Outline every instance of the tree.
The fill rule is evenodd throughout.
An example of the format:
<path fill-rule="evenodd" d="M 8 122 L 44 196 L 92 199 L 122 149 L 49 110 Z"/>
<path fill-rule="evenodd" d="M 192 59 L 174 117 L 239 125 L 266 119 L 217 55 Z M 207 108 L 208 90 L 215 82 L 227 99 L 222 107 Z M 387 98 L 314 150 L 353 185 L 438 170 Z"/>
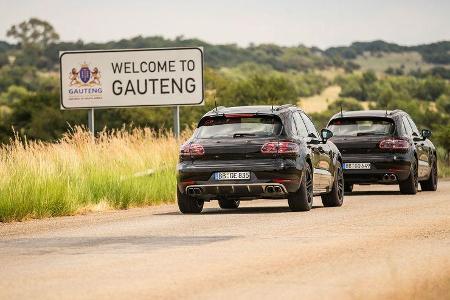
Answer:
<path fill-rule="evenodd" d="M 31 18 L 27 21 L 25 21 L 17 25 L 13 25 L 7 32 L 7 37 L 11 37 L 17 40 L 22 48 L 33 47 L 37 46 L 41 48 L 41 49 L 47 47 L 51 43 L 57 42 L 59 40 L 59 36 L 54 29 L 52 25 L 45 21 L 35 18 Z"/>
<path fill-rule="evenodd" d="M 438 128 L 434 130 L 433 134 L 433 138 L 438 144 L 440 146 L 445 149 L 447 157 L 447 163 L 450 164 L 450 126 L 439 126 Z"/>
<path fill-rule="evenodd" d="M 449 115 L 450 115 L 450 95 L 441 95 L 436 102 L 437 107 L 440 111 Z"/>
<path fill-rule="evenodd" d="M 9 62 L 8 57 L 6 53 L 0 52 L 0 69 L 3 66 L 8 64 Z"/>
<path fill-rule="evenodd" d="M 364 108 L 360 103 L 358 100 L 351 98 L 339 98 L 328 106 L 328 111 L 333 112 L 335 113 L 340 111 L 341 107 L 343 111 L 363 110 Z"/>
<path fill-rule="evenodd" d="M 7 36 L 16 39 L 20 47 L 20 51 L 16 58 L 16 64 L 24 66 L 27 65 L 31 65 L 48 68 L 51 67 L 51 61 L 43 55 L 47 47 L 51 44 L 55 43 L 59 40 L 59 36 L 51 24 L 45 21 L 35 18 L 32 18 L 17 25 L 13 25 L 7 32 Z"/>

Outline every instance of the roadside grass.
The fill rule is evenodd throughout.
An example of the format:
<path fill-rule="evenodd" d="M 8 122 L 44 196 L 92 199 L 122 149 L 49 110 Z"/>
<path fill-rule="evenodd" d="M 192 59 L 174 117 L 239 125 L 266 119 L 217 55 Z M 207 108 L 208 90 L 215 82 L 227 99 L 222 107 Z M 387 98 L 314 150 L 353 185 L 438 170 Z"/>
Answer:
<path fill-rule="evenodd" d="M 156 132 L 149 129 L 133 129 L 130 133 L 126 129 L 108 132 L 101 132 L 93 142 L 88 132 L 81 128 L 77 128 L 55 143 L 29 142 L 17 138 L 10 144 L 0 148 L 0 222 L 19 221 L 30 218 L 41 218 L 55 216 L 72 215 L 95 209 L 124 209 L 135 206 L 154 205 L 171 202 L 175 200 L 176 171 L 179 143 L 170 133 Z M 152 175 L 142 172 L 152 169 Z"/>
<path fill-rule="evenodd" d="M 449 178 L 450 176 L 450 161 L 449 154 L 443 148 L 439 147 L 437 147 L 438 167 L 438 176 L 444 178 Z"/>
<path fill-rule="evenodd" d="M 0 147 L 0 222 L 20 221 L 32 218 L 72 215 L 93 211 L 109 209 L 125 209 L 132 207 L 170 203 L 174 201 L 176 188 L 176 165 L 178 158 L 179 143 L 170 132 L 155 132 L 147 128 L 143 129 L 103 131 L 93 140 L 88 132 L 82 128 L 78 127 L 55 143 L 33 142 L 24 141 L 16 137 L 11 143 Z M 450 168 L 446 154 L 442 148 L 438 148 L 439 177 L 450 177 Z M 186 131 L 181 141 L 192 134 Z"/>

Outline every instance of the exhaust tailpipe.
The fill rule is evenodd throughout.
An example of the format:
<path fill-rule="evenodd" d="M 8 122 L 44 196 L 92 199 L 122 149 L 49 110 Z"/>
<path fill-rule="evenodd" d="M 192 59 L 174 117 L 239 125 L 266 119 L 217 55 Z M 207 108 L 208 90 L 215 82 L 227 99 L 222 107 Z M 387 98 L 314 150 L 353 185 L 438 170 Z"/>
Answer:
<path fill-rule="evenodd" d="M 202 193 L 202 189 L 201 188 L 197 188 L 195 187 L 193 188 L 188 188 L 187 190 L 188 194 L 192 196 L 193 195 L 200 195 Z"/>
<path fill-rule="evenodd" d="M 267 186 L 266 188 L 266 192 L 270 193 L 274 193 L 274 187 L 272 186 Z"/>
<path fill-rule="evenodd" d="M 277 186 L 275 186 L 274 189 L 276 193 L 281 193 L 282 191 L 281 187 Z"/>
<path fill-rule="evenodd" d="M 397 179 L 396 176 L 397 175 L 391 174 L 390 174 L 389 178 L 391 181 L 395 181 Z"/>
<path fill-rule="evenodd" d="M 384 174 L 383 177 L 383 181 L 389 181 L 390 179 L 390 178 L 389 174 Z"/>

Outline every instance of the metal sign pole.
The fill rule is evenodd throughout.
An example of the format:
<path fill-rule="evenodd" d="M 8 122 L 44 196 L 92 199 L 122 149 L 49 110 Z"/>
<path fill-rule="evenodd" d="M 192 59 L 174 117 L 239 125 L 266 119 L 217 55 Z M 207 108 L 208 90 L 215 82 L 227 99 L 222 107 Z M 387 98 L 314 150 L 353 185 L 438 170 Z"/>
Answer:
<path fill-rule="evenodd" d="M 175 129 L 173 129 L 175 137 L 178 139 L 180 134 L 180 128 L 179 111 L 179 106 L 176 106 L 172 108 L 173 112 L 174 128 Z"/>
<path fill-rule="evenodd" d="M 94 108 L 90 108 L 88 112 L 88 127 L 91 134 L 93 138 L 95 137 L 94 120 Z"/>

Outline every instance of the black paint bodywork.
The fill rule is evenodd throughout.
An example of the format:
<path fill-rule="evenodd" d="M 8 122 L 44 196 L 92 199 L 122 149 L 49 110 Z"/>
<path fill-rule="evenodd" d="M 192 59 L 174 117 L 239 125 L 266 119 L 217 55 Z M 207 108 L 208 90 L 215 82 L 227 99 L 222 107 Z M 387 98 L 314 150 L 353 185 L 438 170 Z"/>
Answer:
<path fill-rule="evenodd" d="M 339 149 L 342 155 L 344 164 L 353 162 L 362 163 L 368 162 L 372 164 L 371 170 L 346 170 L 344 167 L 344 177 L 346 185 L 355 184 L 368 184 L 372 183 L 385 184 L 396 184 L 407 179 L 411 172 L 411 164 L 414 159 L 418 164 L 418 180 L 421 181 L 428 179 L 431 173 L 431 168 L 433 161 L 436 162 L 436 150 L 432 142 L 428 139 L 423 137 L 408 114 L 401 110 L 388 111 L 382 110 L 368 110 L 366 111 L 348 111 L 336 114 L 329 120 L 327 128 L 334 121 L 341 119 L 352 118 L 378 118 L 390 120 L 394 123 L 395 127 L 391 137 L 394 138 L 402 138 L 408 140 L 410 146 L 408 150 L 404 152 L 392 152 L 382 151 L 379 147 L 379 142 L 387 136 L 359 136 L 354 137 L 334 136 L 331 139 Z M 385 176 L 386 175 L 395 175 L 395 179 L 390 179 Z M 403 124 L 412 126 L 411 131 Z"/>
<path fill-rule="evenodd" d="M 323 141 L 305 113 L 294 106 L 286 105 L 284 106 L 254 106 L 232 107 L 228 108 L 220 107 L 205 114 L 202 119 L 217 115 L 238 114 L 251 114 L 277 116 L 282 122 L 281 134 L 275 137 L 265 138 L 246 137 L 222 139 L 199 139 L 195 131 L 191 138 L 185 143 L 197 143 L 203 145 L 205 152 L 203 156 L 186 158 L 181 156 L 177 167 L 178 175 L 178 183 L 177 187 L 180 193 L 187 194 L 188 188 L 201 187 L 201 194 L 191 195 L 206 201 L 223 197 L 244 200 L 263 198 L 280 199 L 285 199 L 289 193 L 295 192 L 299 189 L 305 164 L 310 164 L 313 171 L 314 194 L 322 194 L 331 191 L 337 167 L 342 161 L 339 151 L 331 141 Z M 261 148 L 265 143 L 272 141 L 290 141 L 298 144 L 300 150 L 298 154 L 292 157 L 283 157 L 279 155 L 272 155 L 268 156 L 261 153 Z M 222 171 L 251 171 L 251 180 L 239 180 L 215 181 L 213 174 Z M 308 118 L 307 122 L 308 136 L 298 134 L 294 117 L 295 113 L 299 118 Z M 273 184 L 279 186 L 283 189 L 278 193 L 268 193 L 266 187 Z"/>

